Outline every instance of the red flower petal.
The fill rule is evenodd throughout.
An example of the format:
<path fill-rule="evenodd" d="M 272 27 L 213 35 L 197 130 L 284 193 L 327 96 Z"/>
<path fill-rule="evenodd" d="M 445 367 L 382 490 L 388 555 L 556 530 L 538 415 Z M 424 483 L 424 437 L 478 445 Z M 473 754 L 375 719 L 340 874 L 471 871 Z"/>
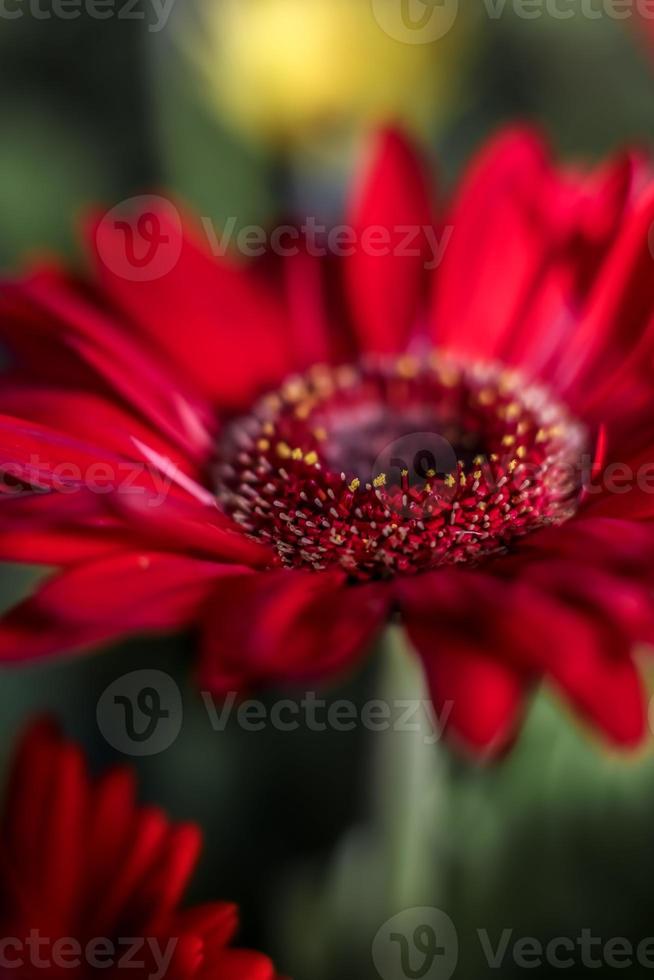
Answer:
<path fill-rule="evenodd" d="M 547 230 L 538 214 L 538 203 L 542 198 L 550 175 L 546 153 L 540 138 L 532 132 L 519 130 L 504 133 L 486 148 L 467 174 L 448 220 L 453 232 L 438 272 L 432 321 L 435 344 L 480 358 L 501 357 L 509 339 L 517 311 L 521 309 L 540 271 L 549 245 Z"/>
<path fill-rule="evenodd" d="M 81 491 L 71 495 L 58 493 L 36 494 L 21 493 L 17 495 L 0 494 L 0 560 L 59 566 L 93 559 L 109 552 L 128 549 L 133 542 L 133 537 L 121 521 L 107 514 L 101 499 L 88 492 Z"/>
<path fill-rule="evenodd" d="M 421 283 L 426 279 L 424 263 L 433 258 L 432 247 L 425 237 L 424 228 L 433 228 L 433 218 L 425 173 L 413 151 L 397 132 L 388 131 L 381 134 L 367 179 L 352 207 L 350 221 L 357 243 L 346 262 L 345 273 L 356 328 L 362 350 L 390 353 L 401 351 L 414 324 L 422 296 Z M 372 232 L 386 234 L 386 245 L 368 242 Z"/>
<path fill-rule="evenodd" d="M 328 322 L 324 275 L 324 262 L 299 246 L 297 253 L 286 257 L 281 266 L 285 289 L 285 297 L 288 309 L 289 328 L 292 339 L 294 368 L 302 372 L 316 364 L 326 364 L 332 361 L 331 352 L 334 338 L 332 329 L 335 325 Z"/>
<path fill-rule="evenodd" d="M 245 950 L 226 950 L 212 963 L 208 963 L 208 967 L 215 966 L 218 975 L 223 980 L 275 980 L 277 975 L 270 960 L 261 954 Z"/>
<path fill-rule="evenodd" d="M 467 176 L 449 219 L 453 232 L 438 273 L 433 316 L 434 341 L 464 354 L 484 358 L 500 358 L 558 382 L 569 359 L 568 347 L 577 312 L 622 221 L 645 165 L 634 155 L 624 155 L 595 174 L 558 173 L 551 166 L 540 138 L 530 131 L 506 131 L 487 148 Z"/>
<path fill-rule="evenodd" d="M 236 910 L 230 904 L 214 903 L 178 912 L 177 908 L 196 862 L 200 838 L 195 825 L 171 825 L 163 812 L 136 806 L 133 775 L 125 769 L 92 780 L 80 749 L 62 738 L 54 725 L 43 721 L 28 729 L 14 761 L 5 804 L 0 857 L 0 931 L 27 945 L 34 930 L 47 942 L 54 943 L 61 937 L 71 937 L 82 946 L 99 936 L 108 938 L 120 947 L 121 937 L 142 937 L 148 942 L 140 951 L 145 966 L 131 963 L 142 980 L 154 975 L 156 965 L 148 947 L 155 939 L 171 956 L 167 977 L 184 980 L 232 976 L 252 980 L 276 976 L 268 958 L 255 953 L 227 950 L 237 923 Z"/>
<path fill-rule="evenodd" d="M 149 885 L 151 876 L 165 844 L 168 833 L 168 823 L 163 813 L 153 808 L 143 808 L 130 814 L 129 836 L 121 842 L 122 846 L 116 857 L 117 862 L 112 868 L 104 863 L 103 886 L 102 891 L 88 895 L 89 908 L 93 908 L 93 913 L 88 915 L 88 927 L 92 934 L 100 936 L 112 933 L 126 914 L 131 924 L 140 930 L 140 934 L 145 935 L 152 912 L 150 903 L 142 901 L 141 890 Z"/>
<path fill-rule="evenodd" d="M 214 257 L 190 228 L 183 234 L 180 257 L 171 271 L 153 280 L 136 282 L 115 273 L 124 265 L 125 235 L 110 222 L 95 220 L 90 229 L 90 246 L 94 254 L 98 278 L 111 300 L 139 327 L 148 343 L 165 354 L 171 364 L 207 397 L 220 406 L 232 408 L 248 406 L 260 390 L 276 386 L 288 371 L 291 362 L 286 325 L 279 300 L 267 284 L 250 269 L 241 268 L 226 258 Z M 164 212 L 159 216 L 162 228 L 175 237 L 179 235 Z M 116 253 L 116 260 L 109 265 L 101 257 Z"/>
<path fill-rule="evenodd" d="M 226 566 L 170 554 L 144 553 L 126 553 L 73 567 L 50 580 L 32 597 L 10 610 L 0 622 L 0 659 L 7 661 L 23 660 L 58 652 L 65 652 L 133 632 L 162 632 L 179 629 L 192 623 L 200 614 L 217 580 L 226 573 L 233 574 L 238 566 Z"/>
<path fill-rule="evenodd" d="M 108 450 L 110 454 L 132 459 L 143 460 L 138 444 L 146 444 L 159 454 L 167 457 L 183 472 L 198 478 L 199 472 L 188 452 L 182 452 L 156 430 L 118 405 L 91 392 L 66 390 L 55 387 L 37 386 L 26 383 L 18 377 L 14 379 L 5 377 L 0 399 L 0 415 L 10 416 L 45 425 L 82 442 Z"/>
<path fill-rule="evenodd" d="M 344 573 L 328 572 L 317 574 L 283 570 L 246 576 L 229 577 L 217 585 L 206 621 L 201 672 L 203 682 L 218 695 L 254 683 L 271 683 L 275 681 L 312 679 L 344 670 L 359 655 L 384 620 L 389 599 L 387 591 L 374 585 L 347 587 Z"/>
<path fill-rule="evenodd" d="M 585 503 L 585 513 L 592 518 L 613 518 L 618 520 L 636 522 L 654 520 L 654 445 L 633 457 L 626 456 L 616 461 L 629 469 L 616 471 L 615 487 L 626 488 L 626 492 L 614 492 L 613 484 L 606 477 L 596 482 L 599 492 L 589 496 Z M 619 479 L 620 475 L 630 470 L 631 475 L 627 481 Z"/>
<path fill-rule="evenodd" d="M 650 372 L 654 331 L 648 330 L 654 318 L 654 278 L 652 274 L 652 228 L 654 224 L 654 188 L 651 188 L 642 198 L 621 231 L 597 278 L 583 319 L 571 339 L 566 360 L 574 380 L 583 375 L 580 383 L 585 397 L 575 399 L 579 411 L 586 415 L 594 405 L 605 405 L 606 398 L 616 396 L 616 386 L 620 377 L 626 380 L 640 367 Z"/>
<path fill-rule="evenodd" d="M 149 910 L 144 923 L 144 935 L 155 934 L 166 927 L 170 917 L 181 900 L 197 863 L 202 844 L 202 836 L 199 828 L 192 824 L 177 826 L 170 831 L 159 854 L 156 866 L 152 868 L 145 887 L 142 892 L 131 895 L 131 900 L 143 905 Z"/>
<path fill-rule="evenodd" d="M 121 514 L 148 548 L 167 549 L 214 559 L 221 562 L 233 562 L 255 568 L 267 566 L 272 562 L 273 554 L 270 548 L 247 537 L 236 524 L 219 510 L 216 504 L 203 503 L 193 500 L 180 500 L 175 496 L 166 494 L 155 497 L 138 494 L 117 494 L 111 499 L 112 508 Z"/>
<path fill-rule="evenodd" d="M 80 860 L 78 841 L 81 833 L 87 800 L 86 772 L 81 754 L 75 746 L 64 742 L 58 750 L 52 745 L 53 729 L 48 723 L 41 723 L 27 733 L 20 747 L 10 782 L 11 796 L 14 806 L 6 812 L 4 832 L 11 849 L 6 853 L 7 873 L 16 887 L 12 912 L 18 920 L 22 914 L 30 915 L 34 928 L 40 928 L 47 936 L 65 934 L 78 911 L 77 900 L 80 878 L 84 870 Z"/>
<path fill-rule="evenodd" d="M 618 745 L 633 746 L 641 742 L 646 732 L 645 692 L 638 670 L 631 658 L 631 642 L 625 635 L 607 627 L 592 613 L 577 611 L 541 592 L 518 586 L 514 596 L 513 615 L 506 618 L 504 626 L 507 642 L 532 668 L 548 674 L 577 710 Z"/>
<path fill-rule="evenodd" d="M 183 932 L 192 932 L 204 939 L 205 943 L 217 948 L 224 946 L 231 941 L 236 933 L 239 924 L 238 907 L 232 903 L 224 902 L 216 903 L 214 902 L 182 910 L 175 916 L 175 926 Z"/>
<path fill-rule="evenodd" d="M 73 367 L 60 373 L 65 386 L 85 387 L 84 377 L 75 366 L 75 361 L 85 367 L 88 381 L 89 367 L 94 388 L 115 393 L 159 431 L 191 455 L 205 456 L 208 443 L 206 427 L 210 422 L 206 407 L 195 398 L 172 367 L 168 369 L 152 348 L 136 343 L 128 331 L 96 304 L 90 301 L 82 290 L 57 270 L 41 269 L 21 283 L 5 284 L 2 291 L 0 311 L 6 310 L 6 316 L 0 316 L 0 329 L 10 345 L 21 332 L 35 333 L 33 357 L 43 359 L 50 346 L 62 348 L 73 361 Z M 46 380 L 54 380 L 48 373 L 49 360 L 33 369 L 31 359 L 28 368 L 46 375 Z M 60 355 L 54 362 L 54 369 L 61 360 Z M 45 337 L 45 349 L 40 346 Z"/>
<path fill-rule="evenodd" d="M 496 755 L 506 749 L 514 738 L 527 693 L 533 678 L 506 659 L 497 638 L 492 613 L 488 607 L 494 595 L 492 580 L 487 580 L 490 595 L 484 596 L 486 584 L 481 576 L 461 575 L 450 576 L 446 573 L 423 576 L 400 587 L 400 602 L 409 637 L 421 656 L 435 709 L 441 723 L 464 748 L 486 756 Z M 454 611 L 454 618 L 447 618 Z"/>

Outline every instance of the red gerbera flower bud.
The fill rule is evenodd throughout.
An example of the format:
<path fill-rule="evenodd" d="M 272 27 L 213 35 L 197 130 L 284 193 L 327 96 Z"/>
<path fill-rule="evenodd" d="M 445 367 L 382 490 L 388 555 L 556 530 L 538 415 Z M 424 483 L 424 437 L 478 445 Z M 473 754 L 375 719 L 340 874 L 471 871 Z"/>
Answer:
<path fill-rule="evenodd" d="M 136 804 L 134 773 L 123 767 L 96 779 L 90 777 L 80 748 L 62 738 L 53 724 L 44 721 L 29 728 L 16 755 L 4 810 L 0 856 L 0 969 L 4 976 L 26 980 L 45 975 L 63 977 L 120 976 L 127 967 L 138 980 L 187 980 L 209 976 L 228 980 L 274 980 L 276 974 L 269 960 L 260 954 L 228 946 L 237 926 L 237 908 L 224 902 L 183 909 L 179 905 L 198 856 L 201 840 L 196 825 L 172 825 L 162 811 Z"/>
<path fill-rule="evenodd" d="M 0 657 L 15 661 L 95 644 L 132 632 L 159 632 L 196 625 L 202 633 L 202 682 L 216 693 L 279 681 L 315 679 L 353 664 L 389 616 L 400 618 L 423 661 L 437 710 L 447 704 L 448 732 L 478 752 L 489 753 L 510 744 L 529 690 L 544 677 L 557 686 L 586 718 L 619 745 L 635 745 L 645 732 L 645 703 L 632 649 L 652 637 L 654 480 L 651 367 L 654 331 L 654 187 L 644 160 L 628 154 L 593 172 L 554 168 L 538 136 L 522 130 L 502 134 L 473 164 L 453 204 L 435 220 L 426 179 L 412 151 L 396 133 L 383 133 L 366 180 L 358 187 L 348 226 L 327 256 L 306 232 L 275 237 L 265 258 L 239 264 L 216 256 L 165 202 L 127 220 L 112 213 L 92 229 L 95 273 L 89 286 L 50 268 L 3 287 L 0 331 L 16 357 L 0 398 L 0 458 L 5 467 L 0 504 L 0 555 L 59 567 L 59 572 L 0 623 Z"/>

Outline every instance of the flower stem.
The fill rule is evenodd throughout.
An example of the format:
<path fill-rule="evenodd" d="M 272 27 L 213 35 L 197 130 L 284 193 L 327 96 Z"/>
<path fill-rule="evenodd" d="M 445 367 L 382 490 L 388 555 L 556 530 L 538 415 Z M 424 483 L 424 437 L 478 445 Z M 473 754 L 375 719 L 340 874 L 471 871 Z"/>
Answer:
<path fill-rule="evenodd" d="M 386 896 L 390 907 L 399 910 L 428 898 L 432 902 L 442 893 L 445 883 L 434 864 L 434 847 L 441 853 L 448 807 L 449 760 L 442 748 L 421 666 L 404 633 L 398 626 L 388 628 L 383 640 L 382 665 L 379 685 L 381 701 L 390 706 L 392 722 L 389 730 L 373 734 L 372 811 L 375 828 L 380 838 L 380 856 L 385 864 Z"/>

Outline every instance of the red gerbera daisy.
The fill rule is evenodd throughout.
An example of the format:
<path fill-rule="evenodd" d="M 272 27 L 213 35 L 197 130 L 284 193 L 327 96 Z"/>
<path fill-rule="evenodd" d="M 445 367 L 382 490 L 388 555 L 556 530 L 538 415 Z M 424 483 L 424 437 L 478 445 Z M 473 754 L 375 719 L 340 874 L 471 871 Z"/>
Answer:
<path fill-rule="evenodd" d="M 237 925 L 236 907 L 224 902 L 180 910 L 179 903 L 195 865 L 201 841 L 196 825 L 172 825 L 160 810 L 136 805 L 134 773 L 124 767 L 92 780 L 80 749 L 62 738 L 50 721 L 29 727 L 15 760 L 4 810 L 0 871 L 0 955 L 2 975 L 26 978 L 41 976 L 43 970 L 66 977 L 72 968 L 76 977 L 99 975 L 117 976 L 127 965 L 139 980 L 238 980 L 274 980 L 276 974 L 269 960 L 259 953 L 228 948 Z"/>
<path fill-rule="evenodd" d="M 355 194 L 345 256 L 322 258 L 307 246 L 241 266 L 212 257 L 201 236 L 186 232 L 174 267 L 148 275 L 127 266 L 125 247 L 144 225 L 101 221 L 90 234 L 96 268 L 91 285 L 49 268 L 4 288 L 0 327 L 16 358 L 0 399 L 0 451 L 10 473 L 0 505 L 2 557 L 61 566 L 36 595 L 9 613 L 0 627 L 0 655 L 17 661 L 109 640 L 127 632 L 159 631 L 196 625 L 201 632 L 201 682 L 217 692 L 280 681 L 314 679 L 351 665 L 388 617 L 400 618 L 423 662 L 437 710 L 447 703 L 449 732 L 478 751 L 499 750 L 511 740 L 529 689 L 545 676 L 591 721 L 618 744 L 637 743 L 645 730 L 644 703 L 633 644 L 652 639 L 653 498 L 646 476 L 654 439 L 651 376 L 654 311 L 654 270 L 650 247 L 654 192 L 644 160 L 629 154 L 592 173 L 554 169 L 537 135 L 512 130 L 490 144 L 472 167 L 450 209 L 435 224 L 425 177 L 409 147 L 394 133 L 383 134 L 367 179 Z M 163 213 L 149 215 L 150 242 L 176 243 L 176 228 Z"/>

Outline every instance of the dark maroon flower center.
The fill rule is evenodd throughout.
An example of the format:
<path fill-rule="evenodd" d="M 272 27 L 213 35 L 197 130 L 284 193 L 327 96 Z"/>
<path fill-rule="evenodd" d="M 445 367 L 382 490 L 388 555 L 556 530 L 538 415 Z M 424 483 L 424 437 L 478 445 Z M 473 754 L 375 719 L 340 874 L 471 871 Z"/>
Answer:
<path fill-rule="evenodd" d="M 332 369 L 318 365 L 303 376 L 289 379 L 279 391 L 264 398 L 250 415 L 230 425 L 220 443 L 216 468 L 218 497 L 225 510 L 254 538 L 270 542 L 282 566 L 322 569 L 338 565 L 359 580 L 419 572 L 454 563 L 475 562 L 505 552 L 513 540 L 543 526 L 564 521 L 575 512 L 581 489 L 581 457 L 586 445 L 585 431 L 547 389 L 527 382 L 519 373 L 493 363 L 464 363 L 434 352 L 423 358 L 368 359 L 360 364 Z"/>

